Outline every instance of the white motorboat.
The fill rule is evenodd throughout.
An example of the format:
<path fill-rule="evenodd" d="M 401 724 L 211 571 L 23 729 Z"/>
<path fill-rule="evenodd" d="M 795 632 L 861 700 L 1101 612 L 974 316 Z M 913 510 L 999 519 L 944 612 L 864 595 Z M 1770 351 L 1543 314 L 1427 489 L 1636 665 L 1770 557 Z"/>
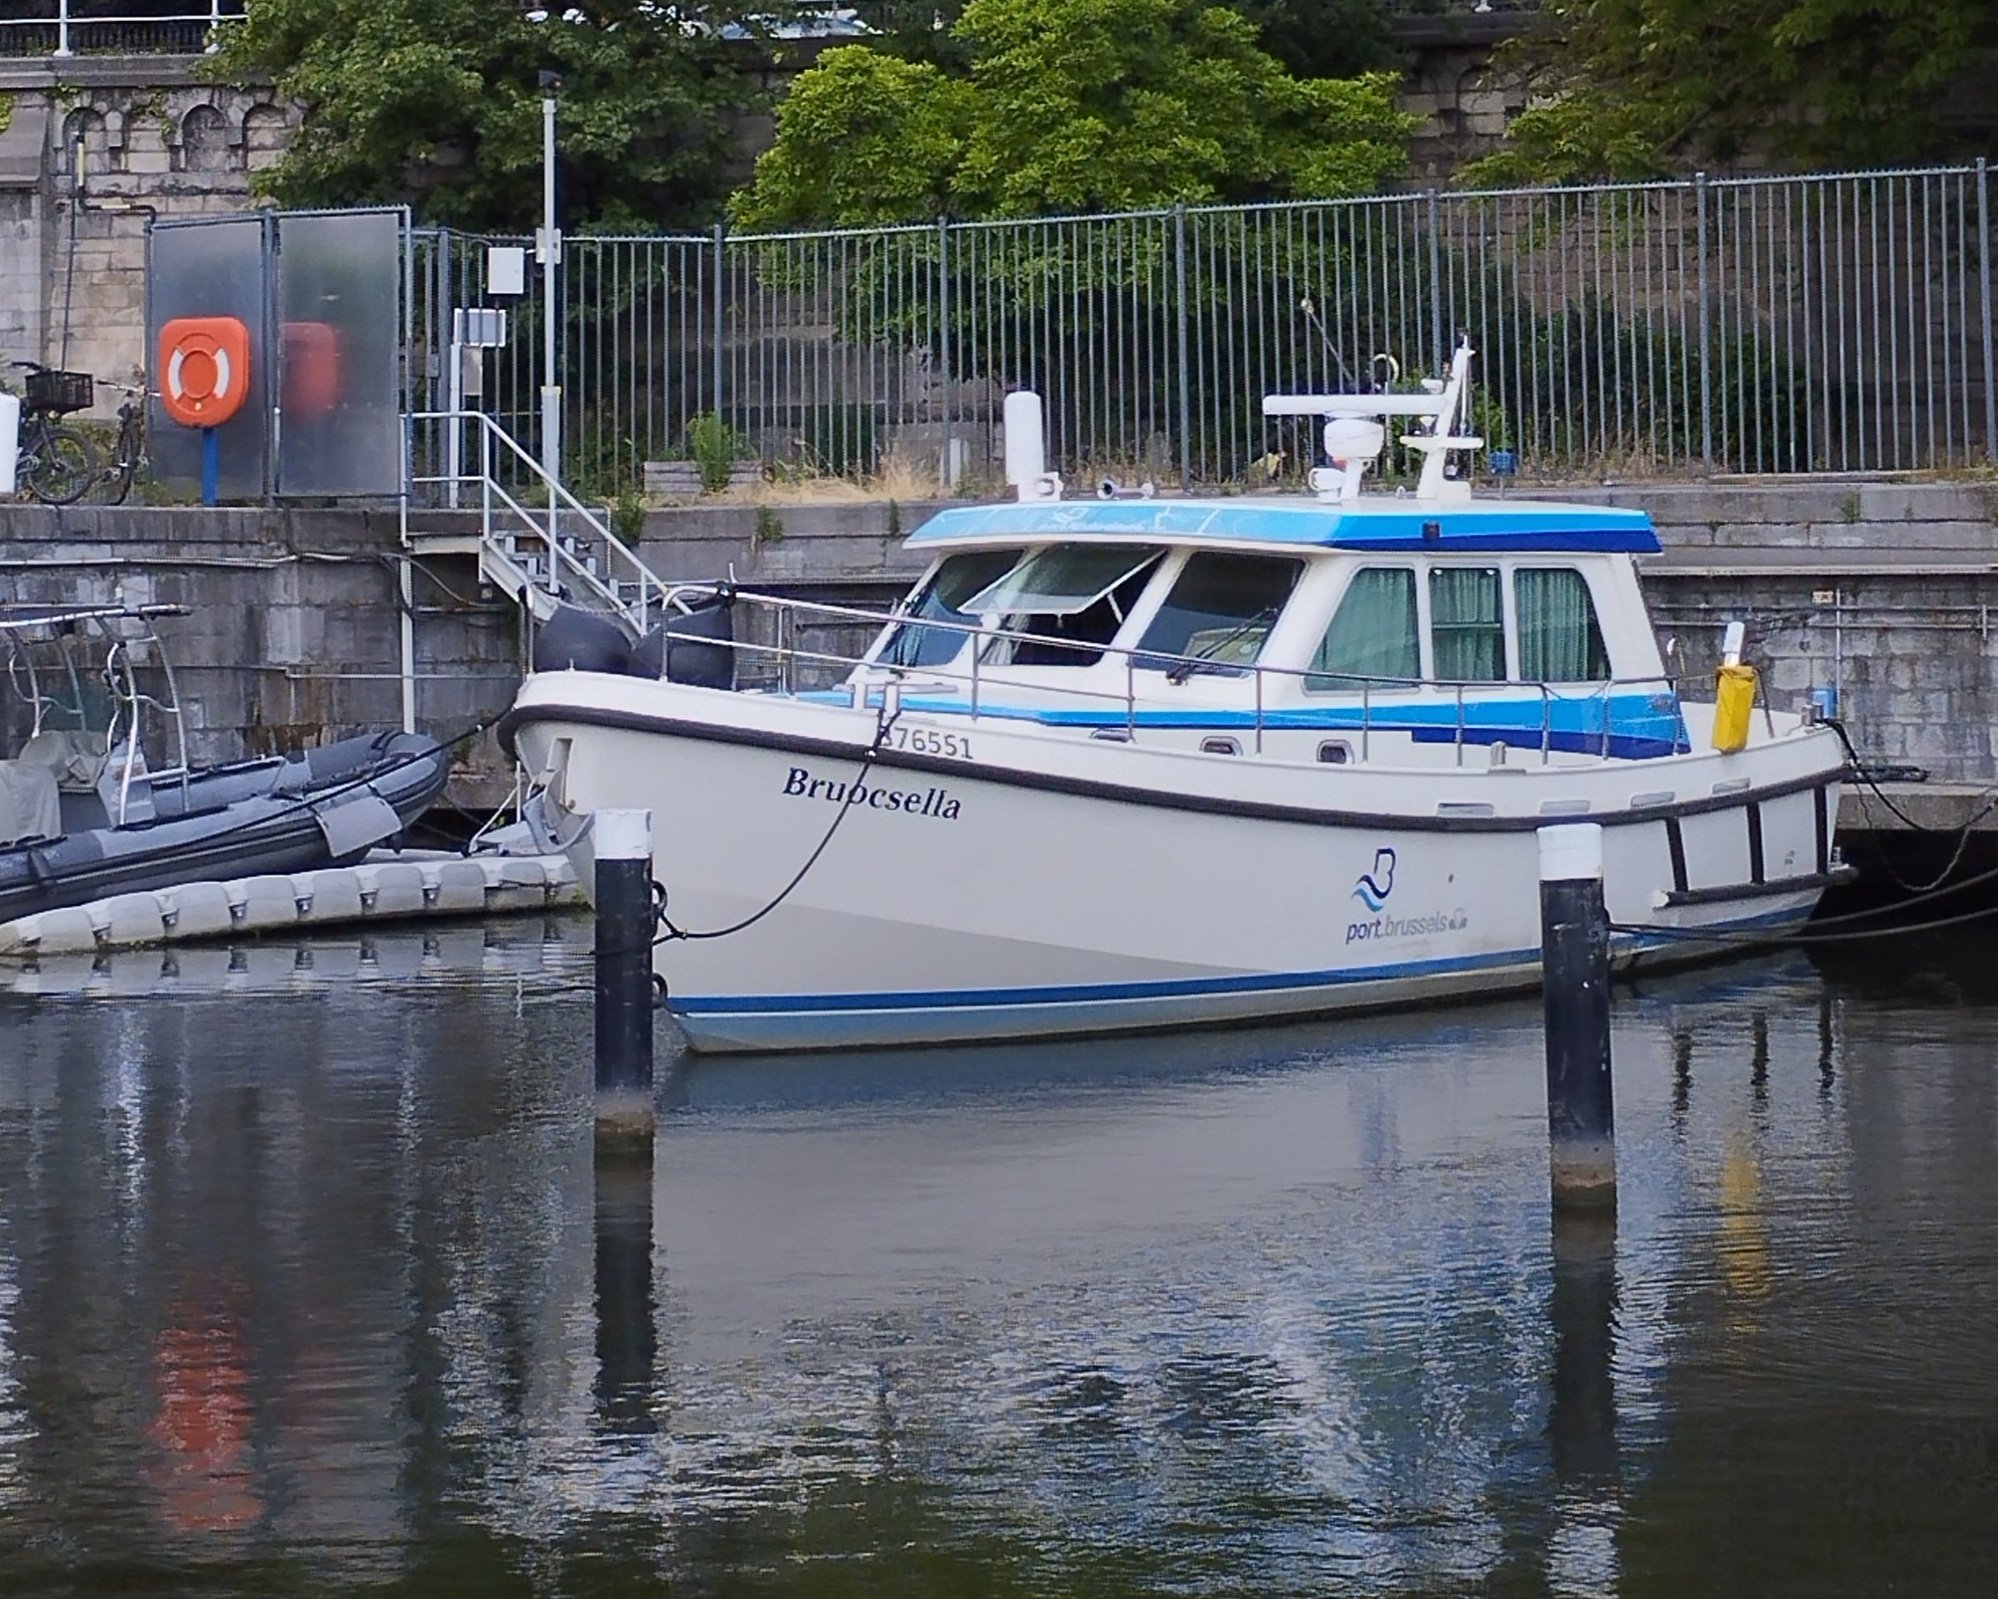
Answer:
<path fill-rule="evenodd" d="M 1455 433 L 1470 357 L 1420 393 L 1270 397 L 1267 414 L 1322 417 L 1329 461 L 1299 496 L 1068 501 L 1039 461 L 1037 401 L 1008 401 L 1008 468 L 1017 501 L 941 512 L 910 538 L 930 567 L 891 617 L 707 586 L 678 593 L 682 616 L 640 642 L 558 616 L 503 728 L 541 790 L 542 819 L 590 884 L 588 816 L 609 806 L 650 809 L 665 909 L 657 965 L 690 1044 L 716 1051 L 923 1043 L 1217 1023 L 1413 1003 L 1538 981 L 1537 829 L 1554 822 L 1600 822 L 1615 959 L 1669 961 L 1716 953 L 1731 932 L 1799 924 L 1843 871 L 1830 844 L 1845 751 L 1833 730 L 1756 697 L 1742 668 L 1716 702 L 1683 694 L 1660 651 L 1640 593 L 1636 559 L 1660 546 L 1642 512 L 1517 498 L 1474 499 L 1450 461 L 1481 442 Z M 1414 493 L 1360 493 L 1393 416 L 1414 418 L 1401 444 L 1422 460 Z M 841 625 L 874 630 L 857 661 L 800 645 Z"/>

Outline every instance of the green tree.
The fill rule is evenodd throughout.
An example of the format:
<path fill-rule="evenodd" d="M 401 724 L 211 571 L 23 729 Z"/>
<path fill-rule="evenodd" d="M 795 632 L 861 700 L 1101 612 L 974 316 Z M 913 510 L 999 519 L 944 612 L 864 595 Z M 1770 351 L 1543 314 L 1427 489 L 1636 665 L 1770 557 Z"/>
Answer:
<path fill-rule="evenodd" d="M 1702 163 L 1728 165 L 1747 153 L 1807 163 L 1875 166 L 1941 153 L 1944 131 L 1937 117 L 1946 89 L 1964 74 L 1974 49 L 1998 43 L 1998 11 L 1989 0 L 1735 0 L 1547 0 L 1544 27 L 1521 44 L 1543 100 L 1514 121 L 1505 150 L 1465 169 L 1466 184 L 1655 176 Z"/>
<path fill-rule="evenodd" d="M 969 51 L 969 72 L 900 59 L 865 45 L 830 50 L 797 81 L 777 112 L 777 140 L 730 206 L 735 220 L 750 228 L 917 221 L 948 213 L 971 217 L 1128 210 L 1170 204 L 1364 193 L 1399 169 L 1412 120 L 1396 108 L 1391 73 L 1348 79 L 1296 79 L 1257 45 L 1255 25 L 1229 8 L 1192 0 L 970 0 L 951 32 Z"/>
<path fill-rule="evenodd" d="M 1391 37 L 1387 0 L 1229 0 L 1230 7 L 1258 26 L 1262 46 L 1296 77 L 1337 78 L 1396 68 L 1399 64 Z"/>
<path fill-rule="evenodd" d="M 740 17 L 781 11 L 771 4 L 703 5 L 697 28 L 674 10 L 642 0 L 594 0 L 549 6 L 540 19 L 515 0 L 256 0 L 245 21 L 226 30 L 211 72 L 229 81 L 266 80 L 305 106 L 302 130 L 279 164 L 262 178 L 262 191 L 288 206 L 410 202 L 428 219 L 465 227 L 518 229 L 539 217 L 542 149 L 540 72 L 561 75 L 559 198 L 564 223 L 646 228 L 713 218 L 738 137 L 737 118 L 761 93 L 754 75 L 766 58 L 752 37 L 763 25 Z"/>

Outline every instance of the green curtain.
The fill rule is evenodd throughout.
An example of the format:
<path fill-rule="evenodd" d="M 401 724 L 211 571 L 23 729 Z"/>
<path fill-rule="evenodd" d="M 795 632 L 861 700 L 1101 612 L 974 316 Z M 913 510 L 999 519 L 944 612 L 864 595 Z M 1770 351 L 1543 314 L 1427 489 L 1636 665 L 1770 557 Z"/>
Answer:
<path fill-rule="evenodd" d="M 1431 624 L 1436 676 L 1441 681 L 1473 682 L 1500 681 L 1506 677 L 1503 624 L 1498 571 L 1488 568 L 1436 567 L 1430 573 Z"/>
<path fill-rule="evenodd" d="M 1416 680 L 1420 675 L 1414 571 L 1400 568 L 1363 568 L 1354 575 L 1312 661 L 1313 676 L 1306 679 L 1307 689 L 1324 690 L 1357 687 L 1362 679 Z"/>
<path fill-rule="evenodd" d="M 1533 682 L 1605 682 L 1610 676 L 1606 650 L 1584 576 L 1573 569 L 1519 569 L 1515 575 L 1515 605 L 1518 620 L 1522 677 Z"/>

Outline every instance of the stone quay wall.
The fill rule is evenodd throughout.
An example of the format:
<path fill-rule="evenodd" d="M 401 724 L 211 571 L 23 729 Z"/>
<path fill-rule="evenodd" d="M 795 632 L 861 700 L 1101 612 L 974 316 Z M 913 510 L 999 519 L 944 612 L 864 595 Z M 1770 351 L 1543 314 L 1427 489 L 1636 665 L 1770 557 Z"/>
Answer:
<path fill-rule="evenodd" d="M 0 602 L 181 605 L 192 614 L 159 619 L 156 628 L 188 713 L 191 758 L 199 764 L 326 743 L 355 732 L 402 725 L 401 560 L 398 519 L 393 511 L 50 507 L 0 504 Z M 424 561 L 412 571 L 417 722 L 424 730 L 448 739 L 493 718 L 509 704 L 521 674 L 521 627 L 516 607 L 498 595 L 480 599 L 473 563 L 465 559 L 447 573 Z M 490 733 L 457 754 L 450 798 L 468 807 L 496 803 L 512 779 Z"/>
<path fill-rule="evenodd" d="M 1743 618 L 1773 706 L 1791 709 L 1817 687 L 1833 688 L 1860 754 L 1872 761 L 1918 765 L 1940 782 L 1998 783 L 1998 482 L 1815 482 L 1569 487 L 1558 494 L 1646 509 L 1667 548 L 1644 567 L 1661 637 L 1676 638 L 1683 668 L 1697 674 L 1712 666 L 1726 622 Z M 200 726 L 197 760 L 327 740 L 401 721 L 400 527 L 393 510 L 283 510 L 0 505 L 0 600 L 184 603 L 195 614 L 160 626 Z M 669 580 L 712 579 L 732 571 L 743 585 L 803 597 L 879 606 L 897 597 L 922 567 L 899 544 L 939 503 L 775 506 L 776 525 L 753 504 L 717 503 L 651 511 L 639 546 L 646 562 Z M 481 584 L 472 558 L 445 555 L 412 563 L 417 718 L 424 730 L 449 738 L 495 716 L 509 703 L 522 671 L 522 626 L 515 606 Z M 489 734 L 460 754 L 452 796 L 469 809 L 497 802 L 511 777 Z M 828 628 L 814 647 L 833 648 L 854 631 Z"/>

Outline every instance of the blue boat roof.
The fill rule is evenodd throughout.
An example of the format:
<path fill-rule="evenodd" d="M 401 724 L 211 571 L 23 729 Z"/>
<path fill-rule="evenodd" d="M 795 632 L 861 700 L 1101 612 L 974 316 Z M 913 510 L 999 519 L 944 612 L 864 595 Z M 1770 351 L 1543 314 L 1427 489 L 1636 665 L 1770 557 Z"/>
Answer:
<path fill-rule="evenodd" d="M 1220 501 L 1045 501 L 943 509 L 906 540 L 911 549 L 1080 537 L 1118 537 L 1170 543 L 1256 543 L 1374 551 L 1655 553 L 1661 549 L 1647 514 L 1638 510 L 1555 501 L 1499 500 L 1442 503 L 1382 496 L 1335 503 L 1307 500 L 1248 499 Z"/>

